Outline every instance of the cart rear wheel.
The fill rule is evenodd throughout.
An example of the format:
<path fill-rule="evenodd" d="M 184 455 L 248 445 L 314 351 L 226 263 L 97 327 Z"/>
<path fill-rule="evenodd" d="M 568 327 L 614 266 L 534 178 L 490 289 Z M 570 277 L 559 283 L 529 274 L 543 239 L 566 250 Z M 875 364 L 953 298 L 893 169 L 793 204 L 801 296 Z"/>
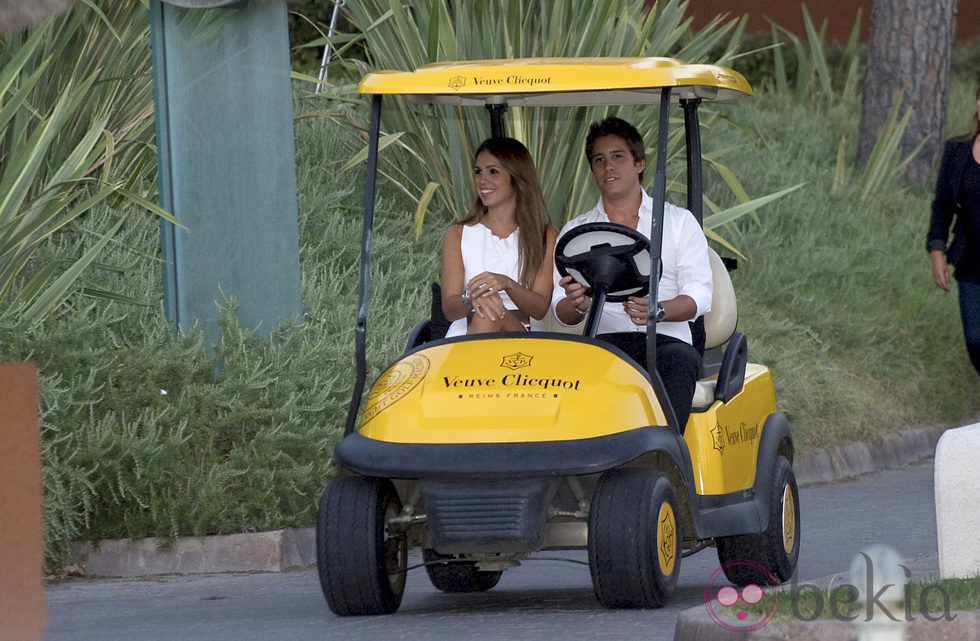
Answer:
<path fill-rule="evenodd" d="M 479 571 L 473 561 L 454 561 L 452 556 L 441 555 L 430 549 L 424 549 L 423 554 L 426 570 L 432 585 L 441 591 L 451 593 L 466 593 L 486 591 L 496 586 L 500 579 L 503 571 Z"/>
<path fill-rule="evenodd" d="M 339 616 L 387 614 L 394 612 L 400 605 L 405 586 L 407 553 L 407 538 L 404 533 L 391 532 L 386 522 L 400 512 L 401 504 L 389 480 L 358 477 L 341 477 L 329 482 L 320 499 L 316 530 L 317 560 L 320 584 L 330 609 Z"/>
<path fill-rule="evenodd" d="M 589 520 L 589 560 L 595 595 L 604 606 L 612 608 L 658 608 L 666 604 L 675 590 L 680 566 L 680 535 L 677 519 L 677 500 L 669 479 L 657 470 L 641 469 L 621 469 L 604 473 L 594 493 Z"/>
<path fill-rule="evenodd" d="M 770 489 L 768 527 L 761 533 L 717 538 L 718 557 L 728 579 L 737 585 L 743 586 L 748 584 L 767 585 L 773 581 L 762 570 L 767 572 L 780 583 L 790 580 L 795 570 L 800 551 L 800 515 L 799 498 L 795 475 L 789 462 L 785 457 L 779 455 L 772 475 Z"/>

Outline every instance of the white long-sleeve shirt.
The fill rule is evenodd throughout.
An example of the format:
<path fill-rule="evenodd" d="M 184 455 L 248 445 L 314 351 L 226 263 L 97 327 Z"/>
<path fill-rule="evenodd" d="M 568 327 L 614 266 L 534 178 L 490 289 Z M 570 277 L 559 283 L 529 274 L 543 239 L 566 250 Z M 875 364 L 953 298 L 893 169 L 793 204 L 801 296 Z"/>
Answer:
<path fill-rule="evenodd" d="M 707 241 L 701 228 L 691 211 L 665 202 L 663 239 L 661 252 L 663 267 L 662 275 L 658 286 L 658 301 L 666 301 L 681 295 L 687 295 L 695 301 L 697 308 L 696 318 L 709 311 L 712 297 L 712 275 L 708 257 Z M 646 325 L 635 325 L 626 312 L 622 303 L 605 303 L 597 333 L 630 332 L 646 332 Z M 600 222 L 610 222 L 600 198 L 595 208 L 565 224 L 558 235 L 559 240 L 568 230 L 587 223 Z M 692 338 L 688 321 L 672 322 L 657 322 L 657 332 L 677 338 L 691 344 Z M 653 199 L 642 189 L 642 200 L 639 212 L 638 231 L 648 238 L 651 226 Z M 556 267 L 553 271 L 554 284 L 552 309 L 565 297 L 564 289 L 558 284 L 561 276 Z"/>

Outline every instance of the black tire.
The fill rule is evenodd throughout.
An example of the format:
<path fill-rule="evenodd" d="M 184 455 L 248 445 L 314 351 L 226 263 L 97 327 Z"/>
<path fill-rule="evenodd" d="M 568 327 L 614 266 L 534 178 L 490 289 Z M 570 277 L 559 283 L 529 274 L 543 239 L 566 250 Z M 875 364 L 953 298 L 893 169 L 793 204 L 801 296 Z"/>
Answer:
<path fill-rule="evenodd" d="M 601 477 L 593 496 L 589 520 L 589 561 L 595 595 L 601 604 L 610 608 L 659 608 L 667 603 L 675 590 L 680 567 L 680 549 L 681 533 L 678 527 L 676 495 L 669 479 L 656 469 L 621 469 L 607 472 Z"/>
<path fill-rule="evenodd" d="M 426 571 L 433 586 L 441 591 L 449 593 L 468 593 L 485 591 L 497 586 L 503 571 L 479 571 L 473 561 L 452 561 L 453 557 L 441 555 L 430 549 L 424 549 L 423 554 Z"/>
<path fill-rule="evenodd" d="M 799 497 L 795 475 L 789 462 L 784 456 L 778 456 L 770 482 L 769 517 L 767 529 L 761 533 L 718 538 L 716 542 L 719 560 L 728 579 L 736 585 L 743 586 L 753 583 L 759 585 L 770 585 L 774 577 L 779 584 L 788 581 L 794 573 L 799 556 L 801 527 Z"/>
<path fill-rule="evenodd" d="M 390 533 L 386 523 L 388 518 L 397 515 L 402 508 L 396 492 L 389 480 L 358 477 L 341 477 L 329 482 L 320 499 L 316 530 L 317 564 L 321 587 L 328 605 L 339 616 L 388 614 L 398 610 L 406 586 L 407 538 L 404 533 Z"/>

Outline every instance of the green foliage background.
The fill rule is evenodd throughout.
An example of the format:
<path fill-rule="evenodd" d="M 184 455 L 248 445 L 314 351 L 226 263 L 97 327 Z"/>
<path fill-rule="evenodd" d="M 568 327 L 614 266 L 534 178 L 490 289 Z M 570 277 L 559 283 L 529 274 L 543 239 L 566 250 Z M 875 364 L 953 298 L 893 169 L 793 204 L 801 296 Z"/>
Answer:
<path fill-rule="evenodd" d="M 258 341 L 235 321 L 235 300 L 223 301 L 223 342 L 215 354 L 207 353 L 197 332 L 174 338 L 162 315 L 157 221 L 149 217 L 120 219 L 111 202 L 101 203 L 38 245 L 25 278 L 51 261 L 86 254 L 119 224 L 117 232 L 85 272 L 85 289 L 117 293 L 115 300 L 90 298 L 80 287 L 40 323 L 24 318 L 15 305 L 0 309 L 0 361 L 34 360 L 41 377 L 45 524 L 49 564 L 62 564 L 73 540 L 125 537 L 199 535 L 311 525 L 321 487 L 331 474 L 331 451 L 339 438 L 352 387 L 353 326 L 360 230 L 361 169 L 342 169 L 364 144 L 356 124 L 365 120 L 366 106 L 338 87 L 316 97 L 298 82 L 296 136 L 305 323 L 276 328 L 270 341 Z M 758 91 L 752 99 L 721 107 L 705 123 L 705 155 L 735 169 L 745 194 L 740 197 L 719 174 L 707 185 L 709 199 L 721 210 L 801 182 L 806 184 L 750 216 L 719 224 L 717 231 L 746 254 L 733 278 L 740 303 L 740 326 L 749 336 L 750 358 L 772 367 L 780 407 L 788 414 L 801 450 L 856 440 L 874 441 L 897 429 L 935 423 L 960 424 L 978 415 L 980 384 L 965 355 L 954 294 L 943 294 L 932 285 L 923 241 L 931 193 L 902 188 L 895 175 L 903 160 L 890 153 L 886 134 L 874 167 L 853 168 L 859 98 L 850 72 L 860 55 L 860 47 L 816 47 L 813 42 L 788 40 L 780 63 L 772 50 L 730 59 L 731 65 L 744 70 Z M 428 283 L 438 277 L 438 245 L 453 210 L 415 220 L 417 202 L 392 180 L 379 184 L 368 358 L 370 379 L 400 353 L 410 328 L 429 311 Z M 967 126 L 976 78 L 960 68 L 951 95 L 950 133 Z"/>
<path fill-rule="evenodd" d="M 51 18 L 31 32 L 0 33 L 0 309 L 16 308 L 19 319 L 36 323 L 61 306 L 72 291 L 103 299 L 125 299 L 118 293 L 87 284 L 82 273 L 98 259 L 129 216 L 149 210 L 172 221 L 171 217 L 146 197 L 154 192 L 155 151 L 152 145 L 152 89 L 149 79 L 150 56 L 146 46 L 149 29 L 145 3 L 135 2 L 97 5 L 95 0 L 85 0 L 75 9 Z M 101 239 L 83 253 L 52 255 L 42 250 L 47 241 L 66 228 L 74 227 L 92 209 L 101 205 L 114 213 L 115 224 L 100 231 Z"/>

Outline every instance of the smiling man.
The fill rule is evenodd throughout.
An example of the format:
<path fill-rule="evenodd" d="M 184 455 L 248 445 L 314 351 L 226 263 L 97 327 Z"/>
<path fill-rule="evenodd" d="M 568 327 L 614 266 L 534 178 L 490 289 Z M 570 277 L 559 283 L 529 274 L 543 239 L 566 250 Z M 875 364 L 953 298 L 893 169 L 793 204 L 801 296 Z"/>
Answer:
<path fill-rule="evenodd" d="M 693 346 L 689 322 L 709 311 L 712 294 L 712 279 L 705 236 L 693 213 L 665 202 L 662 251 L 663 270 L 658 288 L 657 367 L 683 431 L 688 417 L 701 362 L 700 354 Z M 587 223 L 608 222 L 626 226 L 650 237 L 653 202 L 641 185 L 645 164 L 644 142 L 636 128 L 622 119 L 611 117 L 591 126 L 586 142 L 585 151 L 593 177 L 601 195 L 595 208 L 565 224 L 558 238 L 571 229 Z M 648 314 L 648 298 L 632 297 L 622 303 L 605 303 L 596 338 L 619 347 L 638 363 L 650 370 L 646 360 L 646 333 Z M 568 276 L 562 278 L 555 268 L 552 304 L 557 320 L 565 325 L 575 325 L 582 321 L 593 303 L 585 294 L 586 288 Z"/>

